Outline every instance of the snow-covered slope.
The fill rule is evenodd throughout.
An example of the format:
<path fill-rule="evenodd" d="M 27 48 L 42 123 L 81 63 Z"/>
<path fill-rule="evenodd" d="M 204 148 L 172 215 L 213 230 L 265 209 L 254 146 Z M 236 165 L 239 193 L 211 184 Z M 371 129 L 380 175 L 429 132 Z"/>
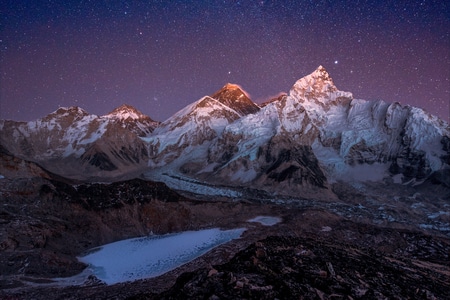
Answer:
<path fill-rule="evenodd" d="M 302 195 L 314 187 L 327 188 L 327 182 L 338 180 L 380 180 L 388 178 L 397 182 L 421 181 L 434 173 L 449 167 L 449 125 L 418 108 L 403 106 L 398 103 L 389 104 L 382 101 L 367 101 L 353 98 L 351 93 L 338 90 L 330 76 L 321 65 L 317 70 L 296 82 L 289 93 L 267 103 L 259 110 L 236 119 L 220 129 L 221 133 L 202 141 L 208 141 L 196 158 L 196 164 L 191 163 L 192 156 L 174 156 L 178 158 L 178 169 L 174 172 L 212 184 L 225 184 L 233 186 L 246 186 L 266 190 L 272 192 Z"/>
<path fill-rule="evenodd" d="M 258 107 L 238 85 L 228 84 L 212 95 L 204 97 L 181 110 L 160 125 L 130 106 L 124 105 L 104 116 L 93 116 L 77 107 L 63 108 L 35 122 L 0 121 L 0 143 L 9 151 L 20 157 L 39 163 L 60 175 L 85 179 L 93 176 L 111 178 L 123 175 L 135 176 L 142 172 L 149 178 L 165 181 L 183 190 L 183 181 L 188 191 L 201 190 L 201 185 L 207 186 L 209 191 L 220 185 L 220 191 L 248 188 L 306 197 L 312 192 L 326 195 L 330 183 L 339 180 L 389 180 L 399 183 L 419 183 L 434 174 L 448 174 L 450 159 L 450 130 L 448 124 L 418 108 L 394 103 L 354 99 L 352 94 L 338 89 L 325 69 L 320 65 L 315 71 L 295 82 L 288 94 L 284 94 Z M 434 178 L 446 178 L 439 175 Z"/>
<path fill-rule="evenodd" d="M 183 160 L 195 160 L 198 158 L 204 158 L 210 141 L 221 135 L 224 128 L 229 124 L 241 117 L 236 111 L 209 96 L 206 96 L 196 102 L 186 107 L 164 122 L 155 130 L 153 134 L 144 139 L 149 145 L 151 158 L 150 164 L 154 166 L 163 166 L 179 158 Z"/>
<path fill-rule="evenodd" d="M 367 175 L 371 178 L 376 175 L 378 179 L 387 175 L 400 175 L 396 178 L 407 182 L 412 179 L 423 180 L 432 173 L 448 167 L 448 162 L 444 158 L 449 153 L 443 146 L 444 141 L 449 139 L 450 132 L 447 124 L 418 108 L 407 106 L 402 106 L 398 103 L 388 104 L 382 101 L 373 102 L 361 100 L 352 100 L 348 108 L 348 113 L 339 119 L 339 125 L 331 124 L 321 128 L 320 139 L 315 140 L 313 146 L 317 156 L 331 177 L 336 178 L 349 175 L 351 181 L 357 176 L 362 179 Z M 368 167 L 363 169 L 356 167 L 362 165 Z M 377 169 L 378 165 L 378 174 L 374 174 Z"/>
<path fill-rule="evenodd" d="M 146 146 L 139 137 L 150 134 L 158 124 L 131 107 L 125 105 L 118 108 L 111 113 L 101 117 L 89 114 L 79 107 L 61 108 L 41 119 L 29 122 L 17 122 L 5 120 L 0 121 L 0 143 L 10 152 L 21 158 L 40 163 L 49 170 L 67 177 L 78 178 L 121 176 L 124 171 L 128 171 L 138 165 L 145 166 L 148 158 Z"/>
<path fill-rule="evenodd" d="M 135 108 L 129 105 L 124 104 L 103 117 L 110 120 L 109 123 L 115 123 L 120 124 L 121 127 L 129 130 L 142 137 L 146 136 L 152 133 L 155 128 L 159 126 L 160 123 L 153 120 L 149 117 L 143 114 Z"/>

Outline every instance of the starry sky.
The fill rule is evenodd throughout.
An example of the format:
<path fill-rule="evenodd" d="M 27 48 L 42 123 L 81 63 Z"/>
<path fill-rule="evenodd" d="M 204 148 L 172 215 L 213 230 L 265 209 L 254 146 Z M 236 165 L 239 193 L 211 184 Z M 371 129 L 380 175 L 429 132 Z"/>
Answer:
<path fill-rule="evenodd" d="M 296 80 L 314 71 L 319 65 L 323 65 L 331 75 L 338 89 L 352 92 L 355 98 L 370 100 L 383 100 L 421 107 L 445 120 L 449 121 L 450 81 L 450 2 L 441 0 L 331 1 L 157 1 L 79 0 L 75 1 L 39 0 L 5 0 L 0 3 L 0 118 L 27 121 L 42 117 L 62 106 L 79 106 L 93 114 L 102 115 L 125 103 L 132 105 L 155 120 L 163 121 L 180 109 L 206 95 L 211 95 L 228 82 L 241 85 L 256 103 L 261 103 L 282 92 L 288 92 Z"/>

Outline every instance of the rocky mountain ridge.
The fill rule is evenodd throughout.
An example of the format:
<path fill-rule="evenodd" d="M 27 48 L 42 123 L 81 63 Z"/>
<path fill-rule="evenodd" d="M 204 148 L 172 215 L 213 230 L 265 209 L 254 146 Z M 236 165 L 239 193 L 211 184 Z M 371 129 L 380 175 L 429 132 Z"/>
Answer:
<path fill-rule="evenodd" d="M 151 133 L 159 124 L 130 106 L 124 105 L 103 116 L 92 115 L 78 107 L 61 108 L 41 119 L 29 122 L 16 122 L 8 120 L 0 120 L 0 143 L 10 152 L 21 158 L 38 163 L 45 168 L 64 177 L 83 180 L 95 178 L 110 178 L 119 177 L 134 170 L 139 166 L 145 166 L 148 158 L 146 147 L 140 138 Z"/>
<path fill-rule="evenodd" d="M 400 183 L 420 183 L 435 172 L 445 172 L 449 167 L 449 142 L 450 132 L 448 124 L 418 108 L 380 101 L 369 101 L 354 99 L 352 93 L 339 91 L 324 68 L 320 66 L 315 72 L 297 81 L 287 95 L 282 95 L 254 112 L 237 118 L 219 119 L 212 114 L 201 121 L 221 125 L 216 127 L 214 134 L 202 139 L 203 143 L 198 143 L 193 132 L 193 139 L 185 139 L 169 152 L 153 152 L 150 161 L 166 161 L 162 167 L 148 170 L 144 175 L 155 180 L 162 172 L 176 176 L 182 175 L 195 180 L 212 184 L 226 184 L 232 186 L 252 186 L 273 193 L 291 193 L 308 197 L 308 190 L 316 194 L 325 194 L 328 184 L 337 180 L 373 180 L 377 181 L 388 180 Z M 196 107 L 190 106 L 176 114 L 178 119 L 170 118 L 170 122 L 187 124 L 177 121 L 202 111 Z M 195 122 L 186 129 L 195 132 L 209 128 L 200 122 Z M 151 145 L 155 143 L 155 138 L 150 135 L 144 139 Z"/>
<path fill-rule="evenodd" d="M 314 72 L 298 80 L 288 93 L 260 106 L 256 105 L 238 85 L 228 84 L 211 96 L 206 96 L 186 107 L 162 123 L 155 122 L 132 107 L 125 105 L 102 117 L 91 115 L 78 107 L 62 108 L 37 121 L 29 123 L 0 120 L 0 144 L 20 158 L 35 162 L 59 175 L 79 180 L 90 181 L 101 180 L 112 181 L 142 176 L 148 179 L 165 181 L 169 186 L 174 178 L 181 178 L 176 189 L 183 189 L 183 181 L 194 181 L 200 184 L 213 185 L 219 184 L 235 188 L 250 187 L 271 193 L 292 194 L 308 197 L 312 195 L 327 194 L 329 184 L 337 180 L 388 180 L 399 183 L 420 183 L 436 172 L 445 177 L 450 164 L 450 130 L 448 124 L 418 108 L 392 103 L 354 99 L 351 93 L 338 90 L 325 68 L 319 66 Z M 193 192 L 191 185 L 185 185 L 188 191 Z"/>

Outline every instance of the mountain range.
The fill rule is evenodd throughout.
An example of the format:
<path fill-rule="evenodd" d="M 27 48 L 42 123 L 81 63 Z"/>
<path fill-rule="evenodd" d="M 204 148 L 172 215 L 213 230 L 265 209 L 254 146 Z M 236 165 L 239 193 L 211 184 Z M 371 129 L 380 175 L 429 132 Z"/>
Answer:
<path fill-rule="evenodd" d="M 287 93 L 262 105 L 256 105 L 238 85 L 228 84 L 210 96 L 206 96 L 189 105 L 161 123 L 153 120 L 129 105 L 124 105 L 103 116 L 91 115 L 79 107 L 61 108 L 39 120 L 28 122 L 0 120 L 0 143 L 6 150 L 20 158 L 37 163 L 44 168 L 63 177 L 80 181 L 113 181 L 138 177 L 166 182 L 169 186 L 194 192 L 201 186 L 219 185 L 228 189 L 249 187 L 273 194 L 292 194 L 306 196 L 310 194 L 325 193 L 330 182 L 364 180 L 378 181 L 389 180 L 398 183 L 419 183 L 431 177 L 448 185 L 450 158 L 450 130 L 447 123 L 419 108 L 381 101 L 367 101 L 353 98 L 351 93 L 338 90 L 324 67 L 319 66 L 314 72 L 298 80 Z"/>
<path fill-rule="evenodd" d="M 355 99 L 351 93 L 338 90 L 327 71 L 322 66 L 296 82 L 289 91 L 258 106 L 239 85 L 227 84 L 218 91 L 187 106 L 163 122 L 157 122 L 129 105 L 123 105 L 102 116 L 93 115 L 77 107 L 61 108 L 38 120 L 27 122 L 0 120 L 0 298 L 11 299 L 242 299 L 350 298 L 355 299 L 447 299 L 449 287 L 450 211 L 450 129 L 447 123 L 419 108 L 393 103 Z M 139 280 L 108 285 L 93 273 L 93 269 L 77 260 L 83 254 L 95 252 L 106 244 L 137 237 L 164 238 L 180 233 L 212 228 L 230 229 L 245 228 L 240 238 L 230 241 L 187 263 L 158 277 Z M 123 265 L 137 256 L 122 249 L 117 258 L 106 255 L 104 259 L 120 259 Z M 271 225 L 253 223 L 257 219 L 276 219 L 278 223 Z M 132 243 L 138 249 L 141 242 Z"/>

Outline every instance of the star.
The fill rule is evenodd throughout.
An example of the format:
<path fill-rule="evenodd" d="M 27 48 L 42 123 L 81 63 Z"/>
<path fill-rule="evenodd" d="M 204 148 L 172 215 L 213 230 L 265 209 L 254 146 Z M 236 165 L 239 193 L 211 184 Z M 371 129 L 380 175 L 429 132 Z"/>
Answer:
<path fill-rule="evenodd" d="M 203 95 L 212 93 L 229 80 L 239 84 L 252 95 L 254 101 L 263 101 L 280 92 L 289 90 L 295 82 L 322 64 L 339 84 L 339 89 L 350 92 L 365 100 L 378 99 L 421 107 L 445 120 L 449 120 L 449 96 L 450 44 L 441 42 L 450 34 L 450 22 L 446 15 L 446 7 L 437 5 L 432 1 L 409 1 L 408 4 L 392 1 L 392 5 L 377 5 L 375 15 L 370 1 L 362 1 L 360 6 L 350 5 L 351 1 L 340 1 L 331 7 L 326 1 L 271 1 L 260 0 L 256 1 L 213 1 L 185 1 L 188 5 L 181 5 L 176 1 L 105 1 L 80 1 L 69 1 L 62 7 L 47 1 L 6 1 L 0 41 L 0 119 L 34 120 L 55 109 L 60 100 L 62 106 L 70 107 L 78 99 L 77 105 L 94 114 L 104 114 L 115 108 L 110 99 L 131 104 L 160 122 L 170 117 L 184 105 L 195 101 Z M 38 94 L 42 99 L 37 110 L 26 104 Z M 154 106 L 164 99 L 163 109 L 155 111 L 145 100 L 149 98 Z M 382 32 L 375 26 L 378 19 L 385 19 Z M 159 102 L 153 101 L 154 93 L 158 93 Z M 15 112 L 18 107 L 22 108 L 20 114 Z M 437 108 L 442 100 L 443 109 Z"/>

